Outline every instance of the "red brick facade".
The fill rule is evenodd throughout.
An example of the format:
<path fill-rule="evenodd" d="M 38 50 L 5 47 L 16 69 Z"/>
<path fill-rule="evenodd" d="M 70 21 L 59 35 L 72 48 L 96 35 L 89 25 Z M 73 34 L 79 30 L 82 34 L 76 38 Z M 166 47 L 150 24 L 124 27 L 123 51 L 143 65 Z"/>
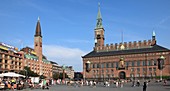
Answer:
<path fill-rule="evenodd" d="M 83 70 L 84 78 L 87 79 L 110 79 L 119 78 L 123 79 L 128 78 L 137 78 L 148 77 L 152 78 L 158 76 L 160 76 L 161 72 L 158 68 L 158 64 L 157 59 L 161 57 L 159 56 L 164 56 L 165 58 L 163 62 L 163 66 L 162 75 L 165 76 L 170 76 L 170 50 L 161 46 L 156 44 L 156 37 L 155 32 L 153 32 L 152 39 L 149 40 L 129 42 L 130 43 L 124 42 L 112 44 L 104 44 L 104 33 L 105 31 L 102 25 L 102 21 L 100 13 L 100 7 L 99 10 L 97 18 L 97 22 L 94 34 L 95 40 L 95 46 L 93 50 L 93 51 L 82 57 L 83 59 Z"/>

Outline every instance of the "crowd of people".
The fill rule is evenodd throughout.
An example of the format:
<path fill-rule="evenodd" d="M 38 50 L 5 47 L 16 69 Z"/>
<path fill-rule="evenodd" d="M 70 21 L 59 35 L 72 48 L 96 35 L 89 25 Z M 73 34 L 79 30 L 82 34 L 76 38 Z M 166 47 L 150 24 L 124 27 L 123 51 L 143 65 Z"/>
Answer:
<path fill-rule="evenodd" d="M 16 90 L 21 90 L 26 88 L 35 89 L 39 89 L 37 88 L 42 89 L 49 89 L 49 85 L 50 87 L 53 83 L 53 80 L 51 79 L 41 79 L 40 78 L 39 83 L 36 83 L 32 82 L 30 78 L 26 79 L 20 78 L 11 77 L 7 78 L 0 78 L 0 90 L 7 90 L 8 89 L 13 90 L 18 89 Z"/>
<path fill-rule="evenodd" d="M 15 90 L 13 89 L 21 90 L 25 88 L 36 89 L 50 89 L 48 88 L 52 85 L 59 84 L 57 85 L 62 84 L 71 86 L 80 87 L 85 86 L 89 86 L 95 88 L 96 88 L 96 85 L 100 85 L 100 86 L 104 85 L 102 86 L 107 87 L 113 86 L 117 88 L 123 88 L 124 84 L 131 82 L 132 83 L 131 87 L 136 87 L 134 86 L 138 87 L 142 85 L 143 89 L 143 91 L 147 91 L 146 90 L 148 86 L 149 81 L 144 81 L 140 82 L 140 80 L 131 80 L 131 81 L 120 79 L 112 81 L 108 80 L 101 82 L 100 82 L 93 80 L 87 81 L 89 80 L 83 81 L 85 80 L 70 81 L 69 79 L 69 81 L 58 79 L 59 80 L 45 79 L 40 79 L 38 83 L 32 82 L 32 80 L 28 78 L 28 79 L 15 78 L 11 77 L 12 78 L 0 78 L 0 90 L 7 89 Z M 164 80 L 162 81 L 163 85 L 166 85 L 167 82 L 168 81 Z"/>
<path fill-rule="evenodd" d="M 23 79 L 17 78 L 2 78 L 4 79 L 0 78 L 0 89 L 9 89 L 13 90 L 16 89 L 20 90 L 23 89 L 24 85 L 24 81 L 25 82 Z"/>

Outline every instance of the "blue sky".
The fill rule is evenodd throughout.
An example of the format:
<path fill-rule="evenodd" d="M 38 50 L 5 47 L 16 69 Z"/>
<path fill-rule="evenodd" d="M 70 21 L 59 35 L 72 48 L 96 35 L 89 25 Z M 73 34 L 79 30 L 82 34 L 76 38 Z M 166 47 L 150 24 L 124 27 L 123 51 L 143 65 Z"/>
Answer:
<path fill-rule="evenodd" d="M 76 71 L 82 71 L 82 61 L 81 57 L 89 52 L 93 49 L 94 45 L 94 29 L 96 25 L 96 20 L 98 9 L 98 2 L 100 2 L 103 25 L 105 29 L 105 44 L 116 43 L 121 43 L 121 31 L 123 31 L 124 37 L 124 41 L 128 42 L 133 41 L 145 40 L 151 39 L 153 29 L 156 33 L 157 43 L 167 48 L 170 48 L 170 35 L 170 0 L 47 0 L 0 0 L 0 42 L 2 42 L 15 46 L 19 48 L 27 46 L 33 47 L 35 29 L 38 17 L 39 15 L 40 19 L 41 27 L 43 39 L 43 52 L 47 57 L 48 59 L 56 62 L 60 65 L 72 65 Z"/>

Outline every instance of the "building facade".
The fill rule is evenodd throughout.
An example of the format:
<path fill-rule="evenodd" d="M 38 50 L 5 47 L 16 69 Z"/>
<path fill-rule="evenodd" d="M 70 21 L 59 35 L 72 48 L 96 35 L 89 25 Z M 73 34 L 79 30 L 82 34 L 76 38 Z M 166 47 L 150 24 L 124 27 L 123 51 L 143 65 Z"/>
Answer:
<path fill-rule="evenodd" d="M 55 62 L 50 61 L 52 62 L 51 63 L 53 67 L 52 68 L 53 74 L 61 74 L 66 73 L 70 79 L 73 79 L 74 77 L 74 71 L 72 66 L 63 66 L 65 65 L 61 66 L 59 65 Z"/>
<path fill-rule="evenodd" d="M 18 49 L 18 48 L 12 46 L 4 43 L 0 43 L 0 73 L 9 72 L 9 71 L 18 73 L 21 69 L 22 71 L 24 66 L 24 58 L 23 60 L 24 56 L 23 53 L 19 52 Z"/>
<path fill-rule="evenodd" d="M 52 66 L 52 70 L 53 74 L 56 74 L 62 72 L 62 68 L 59 64 L 58 66 L 58 63 L 54 62 L 51 61 Z"/>
<path fill-rule="evenodd" d="M 124 42 L 112 44 L 106 44 L 106 46 L 104 42 L 105 40 L 104 32 L 105 32 L 104 28 L 102 24 L 102 19 L 100 10 L 100 6 L 99 8 L 97 18 L 97 23 L 94 31 L 95 43 L 93 50 L 89 53 L 85 55 L 82 57 L 83 61 L 83 71 L 84 79 L 88 79 L 105 80 L 118 78 L 122 79 L 131 78 L 143 78 L 148 77 L 150 78 L 158 76 L 170 76 L 170 50 L 157 44 L 156 41 L 156 36 L 154 32 L 153 31 L 152 38 L 149 40 L 138 41 L 130 42 Z M 162 60 L 163 69 L 161 70 L 158 69 L 158 60 L 160 56 L 166 58 Z"/>
<path fill-rule="evenodd" d="M 31 47 L 26 47 L 20 50 L 24 52 L 25 66 L 31 67 L 30 68 L 30 69 L 39 75 L 43 75 L 47 77 L 52 77 L 52 65 L 50 61 L 48 60 L 47 59 L 43 54 L 42 51 L 42 38 L 41 29 L 40 22 L 39 17 L 38 19 L 35 32 L 34 39 L 34 49 L 30 48 Z"/>
<path fill-rule="evenodd" d="M 18 48 L 12 46 L 4 43 L 0 43 L 0 73 L 9 72 L 14 72 L 18 73 L 22 70 L 23 70 L 25 66 L 31 67 L 30 68 L 30 69 L 39 75 L 43 75 L 47 77 L 52 77 L 52 65 L 48 59 L 42 54 L 42 39 L 41 30 L 40 21 L 39 18 L 36 27 L 36 29 L 34 37 L 34 49 L 30 48 L 31 47 L 26 47 L 18 51 Z"/>
<path fill-rule="evenodd" d="M 73 79 L 74 77 L 74 71 L 72 66 L 65 66 L 65 70 L 64 70 L 66 74 L 67 74 L 70 79 Z"/>

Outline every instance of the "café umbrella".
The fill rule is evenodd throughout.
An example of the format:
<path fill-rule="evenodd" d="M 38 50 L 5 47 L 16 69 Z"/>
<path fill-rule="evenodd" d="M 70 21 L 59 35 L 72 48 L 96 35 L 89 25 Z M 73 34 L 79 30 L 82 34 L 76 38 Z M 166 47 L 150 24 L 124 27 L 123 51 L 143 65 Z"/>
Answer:
<path fill-rule="evenodd" d="M 1 72 L 0 77 L 26 77 L 23 75 L 12 72 L 7 72 L 9 73 L 2 73 Z"/>

